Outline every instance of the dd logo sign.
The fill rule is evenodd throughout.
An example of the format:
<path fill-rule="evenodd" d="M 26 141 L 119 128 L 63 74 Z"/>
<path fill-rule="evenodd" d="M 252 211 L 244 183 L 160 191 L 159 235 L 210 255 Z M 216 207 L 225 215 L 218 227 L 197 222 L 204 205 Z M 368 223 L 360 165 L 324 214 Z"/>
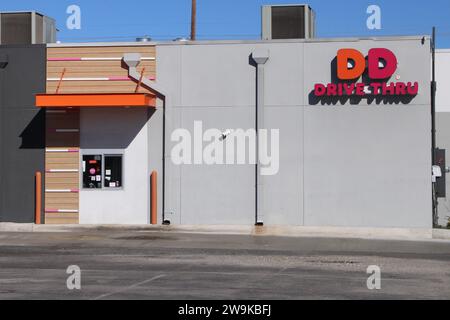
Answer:
<path fill-rule="evenodd" d="M 393 52 L 384 48 L 375 48 L 369 50 L 366 67 L 366 59 L 362 53 L 355 49 L 340 49 L 337 54 L 337 75 L 340 80 L 351 80 L 358 79 L 365 71 L 367 67 L 368 70 L 368 76 L 372 79 L 388 79 L 393 75 L 397 68 L 397 59 Z"/>

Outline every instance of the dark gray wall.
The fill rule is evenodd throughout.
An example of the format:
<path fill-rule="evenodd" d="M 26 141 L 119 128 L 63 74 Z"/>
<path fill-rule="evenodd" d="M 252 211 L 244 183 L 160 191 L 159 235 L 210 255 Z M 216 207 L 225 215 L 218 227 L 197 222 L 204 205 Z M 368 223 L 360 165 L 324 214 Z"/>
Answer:
<path fill-rule="evenodd" d="M 0 56 L 8 55 L 9 62 L 5 69 L 0 69 L 0 222 L 34 222 L 34 212 L 35 196 L 34 177 L 36 170 L 44 173 L 45 167 L 45 113 L 35 107 L 35 93 L 45 93 L 46 73 L 46 49 L 44 45 L 35 45 L 31 46 L 0 46 Z"/>

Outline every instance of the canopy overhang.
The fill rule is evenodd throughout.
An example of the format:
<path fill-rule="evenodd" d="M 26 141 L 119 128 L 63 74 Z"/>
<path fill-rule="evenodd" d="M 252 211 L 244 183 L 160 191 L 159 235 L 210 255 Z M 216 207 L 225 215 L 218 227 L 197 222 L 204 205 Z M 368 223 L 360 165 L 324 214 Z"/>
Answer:
<path fill-rule="evenodd" d="M 114 93 L 110 94 L 102 93 L 94 93 L 90 94 L 36 94 L 36 106 L 40 108 L 62 108 L 95 107 L 156 107 L 156 96 L 148 93 Z"/>

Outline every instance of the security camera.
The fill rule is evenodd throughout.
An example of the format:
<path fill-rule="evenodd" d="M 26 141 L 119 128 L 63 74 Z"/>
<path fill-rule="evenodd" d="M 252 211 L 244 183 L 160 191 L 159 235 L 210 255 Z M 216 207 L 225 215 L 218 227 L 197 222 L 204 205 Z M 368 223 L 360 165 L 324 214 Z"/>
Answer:
<path fill-rule="evenodd" d="M 225 131 L 224 131 L 219 138 L 220 141 L 224 141 L 232 132 L 233 131 L 229 129 Z"/>
<path fill-rule="evenodd" d="M 2 54 L 4 55 L 0 55 L 0 68 L 3 69 L 7 66 L 9 61 L 8 56 L 9 55 Z"/>

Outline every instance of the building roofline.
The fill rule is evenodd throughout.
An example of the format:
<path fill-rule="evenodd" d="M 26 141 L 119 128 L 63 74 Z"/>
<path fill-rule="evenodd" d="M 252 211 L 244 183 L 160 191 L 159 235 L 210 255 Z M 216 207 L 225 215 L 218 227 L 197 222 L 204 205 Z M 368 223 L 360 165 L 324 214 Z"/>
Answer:
<path fill-rule="evenodd" d="M 417 35 L 415 36 L 394 36 L 372 37 L 358 37 L 336 38 L 325 38 L 303 39 L 293 39 L 271 40 L 262 40 L 258 39 L 252 40 L 212 40 L 180 41 L 162 41 L 136 42 L 132 41 L 128 42 L 91 42 L 69 43 L 55 43 L 47 44 L 47 47 L 85 47 L 130 46 L 151 46 L 158 45 L 156 46 L 177 45 L 211 45 L 234 44 L 255 44 L 278 43 L 311 43 L 334 42 L 354 42 L 371 40 L 372 41 L 394 41 L 431 39 L 430 35 Z"/>
<path fill-rule="evenodd" d="M 312 9 L 311 5 L 306 3 L 281 3 L 279 4 L 264 4 L 260 6 L 263 7 L 291 7 L 293 6 L 298 7 L 302 6 L 309 7 L 311 9 Z"/>
<path fill-rule="evenodd" d="M 19 10 L 17 11 L 0 11 L 0 14 L 11 14 L 28 13 L 34 13 L 43 16 L 45 16 L 53 20 L 55 20 L 54 19 L 38 11 L 34 10 Z"/>
<path fill-rule="evenodd" d="M 20 11 L 0 11 L 0 15 L 3 14 L 20 14 L 29 13 L 39 15 L 55 22 L 56 24 L 56 20 L 53 18 L 47 15 L 35 10 L 22 10 Z"/>

